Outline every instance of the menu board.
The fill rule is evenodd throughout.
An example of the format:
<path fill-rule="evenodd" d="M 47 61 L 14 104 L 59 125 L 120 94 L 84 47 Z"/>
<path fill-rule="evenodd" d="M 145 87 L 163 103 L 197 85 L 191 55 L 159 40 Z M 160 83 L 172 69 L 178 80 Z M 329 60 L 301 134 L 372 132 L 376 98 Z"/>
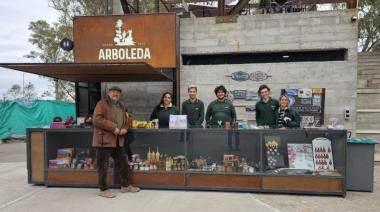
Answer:
<path fill-rule="evenodd" d="M 325 93 L 325 88 L 298 88 L 296 89 L 292 88 L 290 89 L 282 89 L 281 94 L 289 97 L 289 106 L 299 112 L 302 118 L 301 126 L 306 126 L 310 125 L 317 126 L 324 124 L 324 115 Z"/>

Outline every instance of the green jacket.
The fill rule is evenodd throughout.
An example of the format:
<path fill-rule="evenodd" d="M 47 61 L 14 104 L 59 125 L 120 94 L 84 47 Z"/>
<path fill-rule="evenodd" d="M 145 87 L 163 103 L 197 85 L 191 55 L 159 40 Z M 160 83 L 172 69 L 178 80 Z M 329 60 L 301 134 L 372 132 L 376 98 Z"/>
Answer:
<path fill-rule="evenodd" d="M 270 97 L 268 102 L 266 103 L 261 100 L 257 102 L 255 107 L 256 111 L 256 121 L 258 126 L 268 126 L 272 128 L 277 128 L 277 111 L 279 107 L 279 104 L 277 100 L 273 99 Z"/>
<path fill-rule="evenodd" d="M 208 127 L 218 127 L 220 126 L 224 128 L 227 121 L 229 121 L 232 127 L 236 119 L 236 113 L 235 108 L 232 103 L 231 101 L 225 99 L 224 101 L 215 100 L 209 104 L 207 109 L 206 116 L 206 122 Z M 220 125 L 219 126 L 218 121 L 222 121 Z"/>
<path fill-rule="evenodd" d="M 159 128 L 168 128 L 169 126 L 169 121 L 170 115 L 178 115 L 177 109 L 173 104 L 170 108 L 169 106 L 166 110 L 163 106 L 157 107 L 155 107 L 150 117 L 150 120 L 157 119 L 159 119 Z"/>
<path fill-rule="evenodd" d="M 291 108 L 286 108 L 285 111 L 284 117 L 287 117 L 291 119 L 290 121 L 286 122 L 284 122 L 284 126 L 287 128 L 299 128 L 301 123 L 301 117 L 297 111 L 295 109 Z M 277 109 L 279 110 L 276 110 L 276 123 L 278 123 L 279 111 L 281 109 Z"/>
<path fill-rule="evenodd" d="M 201 100 L 197 99 L 196 99 L 193 104 L 189 99 L 182 103 L 182 115 L 187 115 L 187 123 L 189 128 L 201 128 L 204 118 L 204 104 Z"/>

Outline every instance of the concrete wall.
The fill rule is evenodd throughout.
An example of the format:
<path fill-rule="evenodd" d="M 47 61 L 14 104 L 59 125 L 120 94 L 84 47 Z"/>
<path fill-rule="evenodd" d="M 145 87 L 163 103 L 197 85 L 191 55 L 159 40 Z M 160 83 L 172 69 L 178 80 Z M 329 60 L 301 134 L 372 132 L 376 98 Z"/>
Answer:
<path fill-rule="evenodd" d="M 357 109 L 357 137 L 366 138 L 371 138 L 380 141 L 380 73 L 380 53 L 360 53 L 358 56 L 358 70 Z M 380 154 L 380 145 L 375 145 L 376 154 Z"/>
<path fill-rule="evenodd" d="M 102 97 L 110 87 L 114 85 L 119 86 L 123 90 L 121 99 L 125 104 L 129 112 L 131 112 L 136 120 L 149 120 L 150 115 L 154 108 L 160 101 L 163 93 L 168 91 L 171 92 L 172 90 L 172 82 L 118 82 L 111 82 L 107 83 L 102 83 Z"/>
<path fill-rule="evenodd" d="M 218 85 L 223 84 L 230 90 L 242 89 L 257 90 L 260 85 L 266 83 L 272 90 L 272 96 L 278 98 L 281 88 L 301 88 L 322 87 L 326 88 L 325 118 L 326 122 L 331 117 L 337 117 L 348 129 L 355 130 L 356 112 L 357 54 L 357 23 L 351 23 L 351 17 L 356 14 L 356 10 L 318 12 L 283 14 L 269 14 L 250 16 L 239 16 L 236 23 L 222 23 L 216 24 L 215 18 L 189 18 L 180 20 L 180 48 L 181 54 L 203 54 L 247 52 L 294 51 L 344 48 L 348 50 L 346 61 L 279 63 L 253 64 L 225 65 L 185 65 L 181 65 L 180 81 L 181 85 L 181 102 L 186 98 L 188 84 L 196 84 L 199 88 L 199 97 L 207 104 L 216 98 L 212 90 Z M 237 71 L 244 71 L 250 73 L 256 71 L 261 71 L 273 76 L 262 82 L 247 81 L 237 82 L 225 76 Z M 248 113 L 241 107 L 237 107 L 238 119 L 253 120 L 254 116 L 252 112 Z M 346 105 L 351 108 L 351 117 L 350 121 L 344 121 L 344 109 Z M 235 105 L 243 102 L 234 102 Z"/>

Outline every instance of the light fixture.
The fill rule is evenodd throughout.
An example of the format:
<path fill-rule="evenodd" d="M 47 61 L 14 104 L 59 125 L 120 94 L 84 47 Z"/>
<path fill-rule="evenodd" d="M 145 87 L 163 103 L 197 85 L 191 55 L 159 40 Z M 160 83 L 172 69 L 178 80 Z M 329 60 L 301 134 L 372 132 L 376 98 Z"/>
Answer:
<path fill-rule="evenodd" d="M 60 47 L 64 50 L 66 51 L 70 51 L 72 50 L 74 46 L 74 42 L 71 39 L 67 38 L 63 38 L 60 43 Z"/>
<path fill-rule="evenodd" d="M 351 22 L 356 22 L 358 18 L 357 16 L 352 16 L 351 18 Z"/>

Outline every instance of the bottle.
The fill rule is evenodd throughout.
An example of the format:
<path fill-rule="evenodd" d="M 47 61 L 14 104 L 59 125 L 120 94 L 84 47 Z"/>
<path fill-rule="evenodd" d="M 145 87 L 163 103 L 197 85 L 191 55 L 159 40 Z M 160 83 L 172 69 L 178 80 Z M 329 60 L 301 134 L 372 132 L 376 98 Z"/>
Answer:
<path fill-rule="evenodd" d="M 155 163 L 156 159 L 156 154 L 153 150 L 151 153 L 151 157 L 152 163 Z"/>
<path fill-rule="evenodd" d="M 169 158 L 167 157 L 165 162 L 165 166 L 167 167 L 165 167 L 166 171 L 170 171 L 170 165 Z"/>
<path fill-rule="evenodd" d="M 150 162 L 150 158 L 151 154 L 150 147 L 149 147 L 147 155 L 147 161 Z"/>
<path fill-rule="evenodd" d="M 162 160 L 162 170 L 166 170 L 166 157 L 167 159 L 166 154 L 164 154 Z"/>
<path fill-rule="evenodd" d="M 158 148 L 157 146 L 156 157 L 156 161 L 159 161 L 160 157 L 160 153 Z"/>

